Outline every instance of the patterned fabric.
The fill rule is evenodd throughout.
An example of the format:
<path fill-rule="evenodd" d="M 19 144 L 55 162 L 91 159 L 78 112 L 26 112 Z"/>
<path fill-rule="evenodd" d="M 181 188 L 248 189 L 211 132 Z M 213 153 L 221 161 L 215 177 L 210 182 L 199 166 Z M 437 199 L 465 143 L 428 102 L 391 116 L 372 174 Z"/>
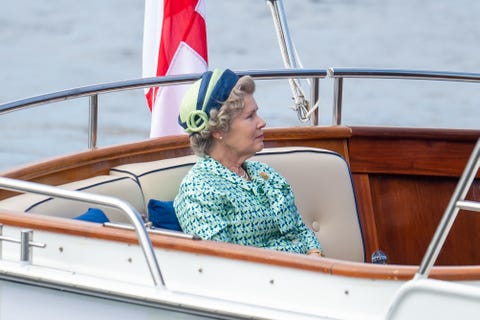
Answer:
<path fill-rule="evenodd" d="M 321 249 L 319 242 L 312 231 L 306 227 L 295 205 L 293 192 L 285 179 L 272 168 L 260 162 L 254 161 L 246 161 L 244 167 L 250 176 L 251 181 L 243 179 L 212 158 L 207 156 L 198 161 L 183 180 L 174 203 L 175 210 L 181 226 L 185 233 L 198 235 L 203 238 L 245 245 L 300 253 L 304 253 L 313 248 Z"/>

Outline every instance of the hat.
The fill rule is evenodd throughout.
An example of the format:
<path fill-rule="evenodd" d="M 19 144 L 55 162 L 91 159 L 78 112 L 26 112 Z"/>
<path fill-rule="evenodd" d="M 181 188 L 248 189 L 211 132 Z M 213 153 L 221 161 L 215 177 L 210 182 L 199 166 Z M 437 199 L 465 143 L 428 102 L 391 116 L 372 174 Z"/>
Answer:
<path fill-rule="evenodd" d="M 218 68 L 213 71 L 208 71 L 203 74 L 201 78 L 194 83 L 188 90 L 184 96 L 181 104 L 178 119 L 178 123 L 184 128 L 186 132 L 190 134 L 204 130 L 207 126 L 211 109 L 219 109 L 228 98 L 232 90 L 236 84 L 239 78 L 234 72 L 228 69 L 222 70 Z"/>

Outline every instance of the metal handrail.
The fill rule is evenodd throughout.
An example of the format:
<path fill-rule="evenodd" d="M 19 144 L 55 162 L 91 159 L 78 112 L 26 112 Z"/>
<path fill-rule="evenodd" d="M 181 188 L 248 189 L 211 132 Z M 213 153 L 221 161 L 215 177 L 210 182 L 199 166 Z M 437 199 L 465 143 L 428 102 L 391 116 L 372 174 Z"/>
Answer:
<path fill-rule="evenodd" d="M 117 198 L 108 196 L 77 191 L 67 190 L 52 186 L 9 178 L 4 177 L 0 177 L 0 188 L 13 191 L 34 193 L 63 199 L 76 200 L 119 209 L 126 214 L 132 223 L 138 238 L 150 272 L 156 287 L 160 286 L 164 287 L 165 283 L 161 273 L 159 265 L 155 255 L 153 247 L 142 219 L 139 213 L 128 203 Z"/>
<path fill-rule="evenodd" d="M 88 137 L 88 145 L 89 149 L 96 148 L 97 135 L 98 95 L 103 94 L 122 91 L 174 85 L 189 84 L 200 78 L 202 74 L 188 74 L 186 75 L 177 75 L 161 77 L 142 78 L 87 86 L 64 90 L 0 104 L 0 115 L 12 112 L 48 104 L 85 97 L 90 97 L 90 111 Z M 240 76 L 249 75 L 255 79 L 262 80 L 299 78 L 311 78 L 316 85 L 312 89 L 318 97 L 318 83 L 317 79 L 327 77 L 327 69 L 281 69 L 279 70 L 265 70 L 235 71 Z"/>
<path fill-rule="evenodd" d="M 329 78 L 334 79 L 333 108 L 332 125 L 340 125 L 342 121 L 342 110 L 343 84 L 345 78 L 370 79 L 390 79 L 413 80 L 445 81 L 460 82 L 480 82 L 480 73 L 472 73 L 437 71 L 390 69 L 339 68 L 332 68 L 325 69 L 285 69 L 263 70 L 235 71 L 240 76 L 249 75 L 258 80 L 291 79 L 312 79 L 314 83 L 312 97 L 319 97 L 318 90 L 319 79 Z M 6 103 L 0 104 L 0 114 L 8 113 L 46 104 L 84 97 L 90 97 L 89 140 L 88 144 L 90 149 L 96 147 L 98 95 L 113 92 L 162 86 L 188 84 L 198 79 L 202 74 L 190 74 L 161 77 L 145 78 L 107 83 L 88 86 L 65 90 Z M 319 123 L 317 121 L 313 121 L 314 126 Z"/>
<path fill-rule="evenodd" d="M 378 79 L 385 79 L 416 80 L 442 81 L 461 82 L 480 82 L 480 74 L 476 73 L 453 72 L 443 71 L 410 70 L 396 69 L 375 69 L 353 68 L 336 68 L 330 67 L 328 70 L 328 77 L 334 79 L 333 118 L 333 125 L 340 125 L 342 120 L 343 84 L 345 78 Z"/>
<path fill-rule="evenodd" d="M 121 91 L 139 89 L 161 86 L 178 85 L 191 83 L 200 78 L 201 74 L 189 74 L 185 75 L 177 75 L 161 77 L 144 78 L 106 83 L 75 88 L 18 100 L 0 104 L 0 115 L 2 114 L 25 109 L 40 105 L 96 95 Z M 277 70 L 262 70 L 240 71 L 234 71 L 238 76 L 249 75 L 256 79 L 263 80 L 297 78 L 325 78 L 327 75 L 327 69 L 281 69 Z"/>
<path fill-rule="evenodd" d="M 465 168 L 440 222 L 431 241 L 415 277 L 416 279 L 429 277 L 428 276 L 436 260 L 460 209 L 474 211 L 480 211 L 480 203 L 473 201 L 465 201 L 465 198 L 477 173 L 480 166 L 480 139 L 478 139 Z"/>
<path fill-rule="evenodd" d="M 327 69 L 329 78 L 359 78 L 382 79 L 399 79 L 422 80 L 449 81 L 472 82 L 480 82 L 480 73 L 451 72 L 447 71 L 410 70 L 402 69 L 379 69 L 357 68 L 337 68 L 331 67 Z"/>
<path fill-rule="evenodd" d="M 297 78 L 311 78 L 316 79 L 328 77 L 336 79 L 351 78 L 376 79 L 398 79 L 421 80 L 453 81 L 458 82 L 480 82 L 480 73 L 445 72 L 437 71 L 406 70 L 396 69 L 372 69 L 350 68 L 335 68 L 331 67 L 327 69 L 290 69 L 268 70 L 235 71 L 240 76 L 249 75 L 256 79 L 263 80 Z M 202 75 L 198 74 L 189 74 L 187 75 L 178 75 L 162 77 L 143 78 L 93 85 L 60 91 L 4 103 L 0 105 L 0 115 L 2 114 L 25 109 L 40 105 L 96 95 L 114 92 L 160 86 L 187 84 L 196 80 Z"/>

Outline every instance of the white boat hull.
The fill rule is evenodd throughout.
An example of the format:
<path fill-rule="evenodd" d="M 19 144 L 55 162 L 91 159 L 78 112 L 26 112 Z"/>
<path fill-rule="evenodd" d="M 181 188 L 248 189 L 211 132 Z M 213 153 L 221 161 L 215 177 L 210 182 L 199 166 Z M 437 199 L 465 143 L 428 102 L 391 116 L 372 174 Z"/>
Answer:
<path fill-rule="evenodd" d="M 313 318 L 368 319 L 381 318 L 387 312 L 390 301 L 403 282 L 347 277 L 265 264 L 173 250 L 155 249 L 165 282 L 165 287 L 154 285 L 141 251 L 137 246 L 118 242 L 39 231 L 35 235 L 35 242 L 46 243 L 46 248 L 34 248 L 32 264 L 23 264 L 18 261 L 18 244 L 4 243 L 3 259 L 0 263 L 0 273 L 4 278 L 1 282 L 1 319 L 18 319 L 37 314 L 45 318 L 60 318 L 67 315 L 71 318 L 116 318 L 115 314 L 123 315 L 132 314 L 137 319 L 148 319 L 153 315 L 178 317 L 178 313 L 184 313 L 190 318 L 193 313 L 223 318 L 235 318 L 306 319 Z M 4 226 L 4 235 L 15 236 L 21 229 Z M 28 300 L 29 309 L 24 307 Z"/>

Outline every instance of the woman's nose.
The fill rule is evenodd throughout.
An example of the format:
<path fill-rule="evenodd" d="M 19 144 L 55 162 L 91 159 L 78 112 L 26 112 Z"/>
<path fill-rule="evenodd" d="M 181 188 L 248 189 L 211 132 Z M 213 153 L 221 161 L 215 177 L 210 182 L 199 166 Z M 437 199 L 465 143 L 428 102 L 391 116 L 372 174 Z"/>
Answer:
<path fill-rule="evenodd" d="M 260 129 L 265 127 L 266 126 L 266 122 L 263 118 L 259 116 L 258 118 L 259 118 L 258 128 L 260 128 Z"/>

